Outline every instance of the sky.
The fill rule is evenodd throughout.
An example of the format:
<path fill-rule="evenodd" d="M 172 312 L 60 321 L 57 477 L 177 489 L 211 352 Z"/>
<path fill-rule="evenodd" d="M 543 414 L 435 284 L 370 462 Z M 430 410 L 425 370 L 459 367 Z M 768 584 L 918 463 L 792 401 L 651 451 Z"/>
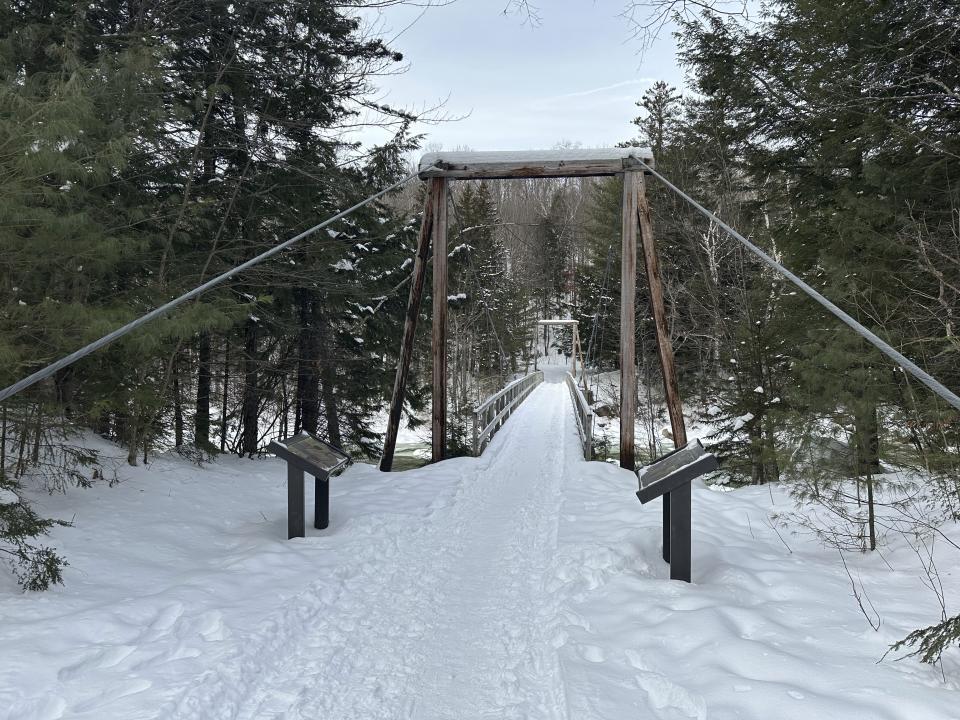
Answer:
<path fill-rule="evenodd" d="M 455 120 L 416 128 L 429 136 L 422 147 L 429 150 L 446 149 L 497 150 L 548 149 L 567 142 L 586 147 L 607 147 L 635 136 L 630 121 L 640 112 L 634 104 L 652 83 L 661 79 L 682 87 L 682 71 L 677 67 L 674 40 L 665 29 L 652 47 L 641 53 L 641 42 L 632 36 L 630 24 L 622 15 L 627 0 L 535 0 L 540 21 L 531 25 L 524 16 L 503 13 L 508 0 L 457 0 L 450 5 L 428 8 L 401 6 L 386 9 L 372 19 L 393 48 L 403 53 L 408 67 L 404 74 L 379 79 L 379 101 L 418 111 L 445 102 L 442 113 Z M 386 136 L 370 130 L 363 134 L 366 142 L 386 140 Z"/>

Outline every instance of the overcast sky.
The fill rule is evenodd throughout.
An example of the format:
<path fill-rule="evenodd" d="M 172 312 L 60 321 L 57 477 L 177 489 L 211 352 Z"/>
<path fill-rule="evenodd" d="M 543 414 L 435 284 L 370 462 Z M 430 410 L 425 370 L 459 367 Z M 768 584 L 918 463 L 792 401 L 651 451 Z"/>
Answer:
<path fill-rule="evenodd" d="M 639 113 L 634 103 L 655 80 L 662 79 L 681 87 L 683 75 L 677 66 L 673 38 L 665 30 L 655 45 L 641 55 L 639 41 L 631 38 L 629 22 L 620 15 L 627 0 L 540 0 L 538 25 L 532 26 L 519 16 L 502 14 L 507 0 L 457 0 L 451 6 L 429 8 L 417 21 L 422 9 L 404 6 L 385 9 L 379 19 L 385 39 L 399 35 L 390 45 L 403 53 L 410 69 L 404 74 L 381 79 L 382 101 L 416 110 L 446 100 L 445 113 L 450 116 L 469 116 L 459 121 L 418 128 L 429 135 L 426 145 L 452 149 L 465 146 L 474 150 L 551 148 L 565 141 L 587 147 L 611 146 L 634 135 L 630 121 Z M 366 133 L 366 140 L 383 140 L 383 136 Z"/>

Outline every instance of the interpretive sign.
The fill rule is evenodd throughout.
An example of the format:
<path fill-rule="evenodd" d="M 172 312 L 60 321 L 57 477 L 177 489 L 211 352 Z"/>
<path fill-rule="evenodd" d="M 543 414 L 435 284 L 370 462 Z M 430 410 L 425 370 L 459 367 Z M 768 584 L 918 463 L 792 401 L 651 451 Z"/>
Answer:
<path fill-rule="evenodd" d="M 287 461 L 288 517 L 288 538 L 305 536 L 304 472 L 314 475 L 315 480 L 315 529 L 325 529 L 329 524 L 329 478 L 339 473 L 349 465 L 351 460 L 344 451 L 303 431 L 298 435 L 280 442 L 272 441 L 266 450 Z"/>
<path fill-rule="evenodd" d="M 637 493 L 638 499 L 644 504 L 674 490 L 700 476 L 718 469 L 719 464 L 715 456 L 707 452 L 697 439 L 696 441 L 665 455 L 645 468 L 639 476 L 640 489 Z"/>

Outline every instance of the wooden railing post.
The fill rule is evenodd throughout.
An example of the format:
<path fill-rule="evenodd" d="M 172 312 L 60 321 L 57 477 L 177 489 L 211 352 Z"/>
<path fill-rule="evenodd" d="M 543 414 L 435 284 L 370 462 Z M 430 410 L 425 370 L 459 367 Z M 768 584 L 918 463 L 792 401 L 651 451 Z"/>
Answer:
<path fill-rule="evenodd" d="M 480 414 L 474 411 L 473 416 L 473 429 L 472 446 L 473 456 L 479 456 L 479 440 L 478 436 L 479 430 L 478 426 L 481 420 Z"/>

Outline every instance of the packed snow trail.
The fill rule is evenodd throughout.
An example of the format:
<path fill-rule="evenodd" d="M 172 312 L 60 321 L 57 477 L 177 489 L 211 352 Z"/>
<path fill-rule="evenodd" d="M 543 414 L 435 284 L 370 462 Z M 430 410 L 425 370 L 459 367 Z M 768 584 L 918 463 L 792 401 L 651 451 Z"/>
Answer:
<path fill-rule="evenodd" d="M 558 610 L 545 588 L 556 549 L 561 488 L 568 461 L 578 461 L 579 446 L 567 388 L 562 382 L 547 382 L 536 388 L 515 413 L 467 478 L 447 512 L 394 538 L 371 553 L 356 576 L 347 578 L 336 597 L 322 580 L 287 603 L 287 611 L 242 649 L 241 654 L 205 674 L 161 717 L 204 718 L 331 718 L 437 720 L 468 718 L 566 718 L 564 684 L 549 633 Z"/>

